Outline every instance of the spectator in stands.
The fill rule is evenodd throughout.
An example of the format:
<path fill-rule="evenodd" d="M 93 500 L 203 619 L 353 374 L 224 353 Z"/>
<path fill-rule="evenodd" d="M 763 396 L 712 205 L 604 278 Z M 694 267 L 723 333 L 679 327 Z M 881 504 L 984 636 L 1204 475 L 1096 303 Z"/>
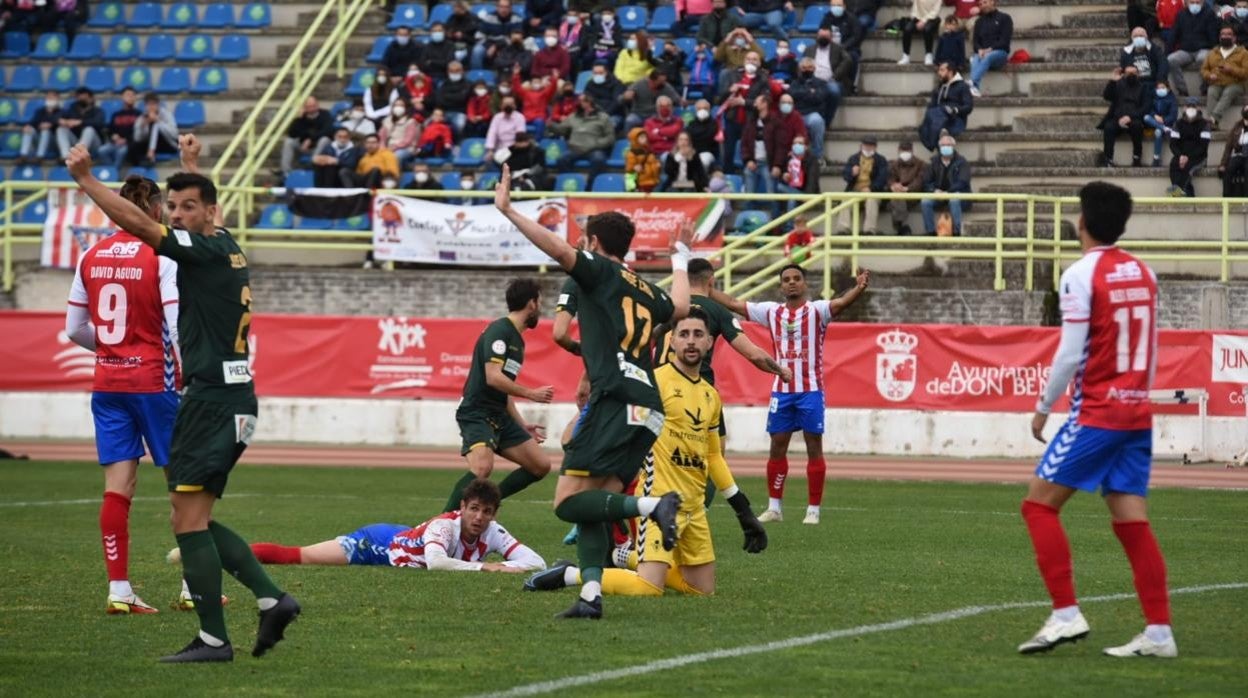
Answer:
<path fill-rule="evenodd" d="M 865 36 L 869 36 L 875 29 L 877 24 L 876 17 L 882 4 L 882 0 L 849 0 L 847 4 L 847 11 L 857 18 Z"/>
<path fill-rule="evenodd" d="M 394 40 L 389 44 L 383 54 L 382 64 L 391 78 L 404 75 L 410 65 L 419 64 L 423 47 L 413 40 L 411 27 L 401 26 L 395 30 Z"/>
<path fill-rule="evenodd" d="M 794 139 L 784 166 L 776 185 L 777 192 L 791 194 L 817 194 L 821 192 L 820 183 L 820 166 L 807 143 L 807 137 L 798 134 Z M 791 201 L 788 208 L 792 209 L 798 202 Z"/>
<path fill-rule="evenodd" d="M 1234 8 L 1230 14 L 1226 18 L 1225 23 L 1229 24 L 1234 30 L 1236 35 L 1236 43 L 1242 46 L 1248 46 L 1248 0 L 1236 0 Z"/>
<path fill-rule="evenodd" d="M 88 20 L 88 0 L 50 0 L 47 5 L 49 14 L 49 22 L 48 31 L 55 31 L 59 26 L 66 36 L 67 43 L 72 44 L 78 32 L 78 28 Z"/>
<path fill-rule="evenodd" d="M 434 108 L 429 117 L 422 125 L 420 136 L 416 146 L 416 158 L 445 158 L 450 156 L 454 143 L 453 132 L 446 120 L 444 112 L 440 109 Z"/>
<path fill-rule="evenodd" d="M 775 119 L 771 112 L 771 101 L 767 95 L 759 95 L 753 102 L 754 108 L 742 131 L 741 140 L 741 157 L 744 166 L 742 174 L 745 193 L 775 194 L 775 180 L 772 175 L 772 161 L 782 162 L 787 154 L 786 150 L 777 154 L 769 151 L 768 147 L 776 143 L 776 139 L 767 137 L 768 132 L 774 134 L 776 128 Z M 779 211 L 774 201 L 766 204 L 774 216 Z"/>
<path fill-rule="evenodd" d="M 796 110 L 793 96 L 785 92 L 778 98 L 778 113 L 774 113 L 772 118 L 773 128 L 772 132 L 764 134 L 768 141 L 768 151 L 777 155 L 770 160 L 772 168 L 772 175 L 778 182 L 795 137 L 808 135 L 804 123 L 803 116 Z"/>
<path fill-rule="evenodd" d="M 1245 84 L 1248 79 L 1248 49 L 1237 45 L 1234 27 L 1227 25 L 1219 29 L 1219 44 L 1217 48 L 1209 52 L 1202 66 L 1201 72 L 1202 78 L 1208 86 L 1207 103 L 1207 113 L 1215 130 L 1225 113 L 1241 106 L 1244 102 Z"/>
<path fill-rule="evenodd" d="M 1207 160 L 1209 145 L 1212 137 L 1210 125 L 1203 116 L 1199 108 L 1200 100 L 1196 97 L 1188 97 L 1182 117 L 1178 119 L 1171 133 L 1171 149 L 1173 156 L 1170 163 L 1170 174 L 1171 186 L 1167 193 L 1172 196 L 1184 196 L 1191 197 L 1195 196 L 1193 179 L 1197 171 L 1202 168 Z"/>
<path fill-rule="evenodd" d="M 846 183 L 844 192 L 881 193 L 888 191 L 889 171 L 888 160 L 877 151 L 878 139 L 873 135 L 865 135 L 861 141 L 860 150 L 849 157 L 841 174 Z M 880 199 L 868 199 L 863 201 L 864 216 L 861 222 L 861 234 L 877 234 L 879 230 L 878 224 Z M 851 233 L 852 223 L 852 211 L 848 208 L 844 208 L 838 217 L 837 230 L 841 235 Z"/>
<path fill-rule="evenodd" d="M 568 145 L 568 150 L 555 165 L 560 173 L 572 171 L 576 162 L 580 160 L 588 160 L 590 169 L 587 181 L 587 189 L 591 189 L 595 178 L 604 170 L 615 141 L 615 128 L 607 114 L 601 110 L 591 96 L 584 94 L 578 98 L 579 102 L 578 110 L 563 121 L 550 126 L 551 135 L 566 138 Z"/>
<path fill-rule="evenodd" d="M 913 36 L 917 31 L 922 33 L 925 53 L 924 64 L 930 66 L 935 64 L 934 46 L 941 24 L 940 20 L 941 0 L 912 0 L 908 15 L 903 26 L 902 35 L 902 56 L 897 64 L 904 65 L 910 64 L 910 54 Z"/>
<path fill-rule="evenodd" d="M 1143 119 L 1146 126 L 1154 129 L 1154 143 L 1152 167 L 1160 167 L 1163 141 L 1167 138 L 1178 117 L 1178 102 L 1166 83 L 1162 82 L 1155 86 L 1151 113 L 1145 115 Z"/>
<path fill-rule="evenodd" d="M 545 152 L 537 146 L 532 137 L 527 131 L 522 131 L 516 134 L 515 142 L 510 147 L 510 154 L 505 163 L 510 169 L 511 173 L 512 188 L 529 191 L 549 190 L 545 167 Z"/>
<path fill-rule="evenodd" d="M 587 59 L 592 64 L 602 61 L 610 68 L 615 64 L 618 52 L 625 46 L 625 39 L 615 17 L 614 9 L 608 6 L 603 9 L 592 29 L 591 44 L 591 52 Z"/>
<path fill-rule="evenodd" d="M 673 103 L 670 97 L 664 95 L 656 99 L 656 114 L 646 119 L 643 125 L 647 135 L 647 139 L 652 151 L 661 158 L 669 153 L 675 145 L 677 137 L 684 131 L 684 121 L 675 114 Z"/>
<path fill-rule="evenodd" d="M 34 112 L 30 121 L 22 128 L 22 138 L 19 154 L 22 162 L 31 162 L 50 158 L 56 155 L 51 149 L 55 132 L 62 114 L 60 95 L 54 90 L 47 90 L 45 94 L 44 105 Z"/>
<path fill-rule="evenodd" d="M 914 154 L 912 141 L 904 140 L 899 143 L 898 159 L 889 164 L 888 190 L 894 193 L 920 193 L 924 191 L 924 174 L 926 163 Z M 887 203 L 894 230 L 897 235 L 910 235 L 912 231 L 907 222 L 908 215 L 917 203 L 913 200 L 893 199 Z"/>
<path fill-rule="evenodd" d="M 766 70 L 761 68 L 760 53 L 751 51 L 745 55 L 743 66 L 737 70 L 727 69 L 721 74 L 718 101 L 724 121 L 723 153 L 721 159 L 727 173 L 732 174 L 736 172 L 737 145 L 741 142 L 745 128 L 756 120 L 753 108 L 760 96 L 765 98 L 769 106 L 783 91 L 782 83 L 771 80 Z M 747 161 L 747 153 L 743 146 L 740 156 L 742 162 Z"/>
<path fill-rule="evenodd" d="M 630 148 L 626 153 L 626 164 L 625 168 L 626 188 L 630 191 L 635 190 L 650 194 L 659 184 L 661 168 L 660 161 L 650 149 L 644 128 L 634 128 L 629 133 Z"/>
<path fill-rule="evenodd" d="M 564 121 L 577 111 L 580 105 L 580 99 L 575 90 L 575 85 L 571 82 L 560 81 L 557 94 L 550 106 L 550 116 L 547 131 L 556 123 Z"/>
<path fill-rule="evenodd" d="M 421 71 L 417 65 L 413 64 L 409 68 L 402 84 L 402 95 L 406 100 L 409 106 L 409 116 L 415 116 L 422 113 L 425 100 L 433 93 L 434 87 L 432 79 Z"/>
<path fill-rule="evenodd" d="M 543 137 L 550 103 L 554 98 L 558 89 L 559 74 L 553 73 L 540 75 L 535 72 L 530 80 L 526 81 L 521 80 L 520 72 L 517 66 L 512 73 L 512 92 L 515 96 L 526 123 L 527 129 L 539 138 Z"/>
<path fill-rule="evenodd" d="M 533 57 L 531 65 L 532 74 L 544 76 L 554 73 L 558 77 L 570 77 L 572 73 L 572 63 L 570 54 L 560 42 L 558 28 L 545 29 L 542 40 L 543 44 Z"/>
<path fill-rule="evenodd" d="M 533 55 L 525 45 L 522 29 L 515 29 L 511 32 L 509 42 L 498 46 L 490 61 L 491 67 L 501 76 L 511 75 L 517 66 L 521 72 L 525 76 L 530 75 Z"/>
<path fill-rule="evenodd" d="M 496 65 L 496 57 L 498 52 L 513 41 L 516 34 L 520 35 L 522 44 L 524 27 L 522 22 L 512 11 L 512 4 L 510 0 L 497 0 L 494 13 L 488 13 L 478 21 L 478 32 L 480 40 L 473 48 L 471 54 L 471 64 L 474 69 L 481 69 L 493 64 L 495 70 L 510 74 L 510 64 L 500 67 Z"/>
<path fill-rule="evenodd" d="M 953 0 L 955 16 L 964 22 L 971 24 L 980 12 L 980 0 Z"/>
<path fill-rule="evenodd" d="M 789 41 L 785 40 L 778 40 L 775 52 L 775 56 L 763 65 L 775 79 L 787 81 L 797 74 L 798 67 L 797 57 L 791 53 Z"/>
<path fill-rule="evenodd" d="M 449 64 L 455 59 L 455 47 L 453 42 L 447 40 L 444 23 L 436 23 L 431 26 L 428 41 L 420 50 L 417 64 L 422 73 L 436 80 L 445 80 Z"/>
<path fill-rule="evenodd" d="M 319 150 L 312 159 L 315 186 L 323 188 L 348 188 L 356 186 L 356 171 L 361 155 L 360 148 L 353 143 L 348 129 L 339 126 L 334 134 L 334 139 Z"/>
<path fill-rule="evenodd" d="M 997 0 L 980 0 L 980 12 L 973 31 L 973 52 L 971 58 L 971 94 L 976 97 L 981 96 L 983 77 L 991 70 L 999 70 L 1005 66 L 1010 53 L 1013 30 L 1012 18 L 1007 14 L 998 10 L 996 6 Z"/>
<path fill-rule="evenodd" d="M 144 101 L 145 109 L 143 115 L 134 123 L 133 140 L 137 147 L 145 147 L 142 165 L 146 167 L 154 166 L 157 153 L 160 152 L 173 154 L 178 152 L 178 127 L 172 111 L 161 106 L 159 96 L 154 93 L 148 93 Z"/>
<path fill-rule="evenodd" d="M 742 20 L 746 27 L 756 29 L 765 25 L 778 39 L 789 39 L 784 26 L 785 20 L 785 13 L 793 13 L 793 4 L 785 0 L 740 0 L 739 10 L 742 14 Z"/>
<path fill-rule="evenodd" d="M 432 102 L 433 106 L 443 110 L 454 131 L 461 134 L 466 124 L 466 112 L 468 100 L 472 94 L 472 85 L 466 80 L 463 66 L 461 62 L 452 60 L 447 67 L 447 79 L 440 84 Z"/>
<path fill-rule="evenodd" d="M 743 27 L 735 30 L 718 45 L 713 56 L 716 63 L 726 71 L 738 69 L 744 66 L 746 56 L 752 53 L 761 56 L 764 52 L 747 29 Z"/>
<path fill-rule="evenodd" d="M 1145 29 L 1149 34 L 1156 34 L 1158 29 L 1157 12 L 1159 3 L 1154 0 L 1127 0 L 1126 7 L 1126 21 L 1128 30 L 1138 27 Z"/>
<path fill-rule="evenodd" d="M 360 156 L 356 170 L 356 185 L 370 189 L 385 188 L 392 188 L 396 186 L 400 173 L 398 161 L 394 152 L 384 147 L 378 135 L 366 137 L 364 143 L 364 153 Z"/>
<path fill-rule="evenodd" d="M 1123 132 L 1129 133 L 1132 143 L 1132 166 L 1139 167 L 1142 163 L 1143 119 L 1152 103 L 1150 96 L 1142 82 L 1134 65 L 1130 65 L 1125 68 L 1116 68 L 1104 88 L 1102 97 L 1111 104 L 1097 128 L 1103 129 L 1103 143 L 1102 164 L 1107 167 L 1116 167 L 1113 158 L 1116 138 Z"/>
<path fill-rule="evenodd" d="M 494 113 L 492 106 L 492 97 L 486 83 L 482 80 L 478 80 L 473 85 L 473 93 L 468 100 L 465 113 L 465 125 L 462 132 L 464 138 L 478 138 L 486 135 Z"/>
<path fill-rule="evenodd" d="M 366 115 L 378 124 L 390 115 L 390 107 L 400 96 L 398 89 L 390 80 L 390 75 L 386 68 L 377 68 L 373 82 L 363 97 Z"/>
<path fill-rule="evenodd" d="M 510 148 L 518 134 L 526 131 L 526 121 L 524 116 L 516 107 L 515 97 L 505 96 L 500 101 L 500 111 L 492 117 L 486 137 L 485 146 L 486 150 L 485 159 L 493 164 L 492 159 L 498 149 Z"/>
<path fill-rule="evenodd" d="M 719 47 L 735 30 L 745 27 L 741 15 L 735 11 L 729 11 L 727 0 L 711 0 L 711 12 L 703 17 L 700 21 L 696 38 L 698 42 L 711 47 Z"/>
<path fill-rule="evenodd" d="M 472 13 L 468 0 L 456 0 L 453 5 L 451 14 L 446 22 L 445 30 L 448 38 L 454 45 L 457 58 L 461 63 L 469 57 L 468 52 L 475 43 L 478 29 L 478 22 L 476 16 Z"/>
<path fill-rule="evenodd" d="M 815 59 L 806 57 L 800 61 L 798 75 L 790 82 L 789 93 L 793 96 L 795 108 L 802 117 L 805 127 L 808 132 L 812 156 L 821 163 L 824 155 L 824 139 L 827 126 L 832 122 L 839 104 L 841 92 L 839 84 L 834 81 L 831 83 L 816 77 Z"/>
<path fill-rule="evenodd" d="M 1215 11 L 1210 7 L 1206 7 L 1201 0 L 1188 0 L 1188 11 L 1179 13 L 1174 28 L 1173 51 L 1167 56 L 1170 83 L 1177 97 L 1189 95 L 1184 73 L 1184 69 L 1194 64 L 1200 67 L 1218 41 L 1218 21 Z"/>
<path fill-rule="evenodd" d="M 943 62 L 947 62 L 959 71 L 967 67 L 966 46 L 967 32 L 959 17 L 955 14 L 947 17 L 942 24 L 940 37 L 938 41 L 934 58 L 937 65 Z"/>
<path fill-rule="evenodd" d="M 108 140 L 100 147 L 99 156 L 100 161 L 120 169 L 128 159 L 132 163 L 137 159 L 131 154 L 135 147 L 134 127 L 136 122 L 142 114 L 137 108 L 137 92 L 132 86 L 125 86 L 122 91 L 122 107 L 113 113 L 108 123 Z"/>
<path fill-rule="evenodd" d="M 617 57 L 614 70 L 615 76 L 623 83 L 630 84 L 643 79 L 655 69 L 655 64 L 651 52 L 651 44 L 645 32 L 640 30 L 628 37 L 625 46 L 625 50 L 621 51 Z"/>
<path fill-rule="evenodd" d="M 684 192 L 707 192 L 709 181 L 702 161 L 692 144 L 689 134 L 683 132 L 678 135 L 673 148 L 663 162 L 663 176 L 659 191 Z"/>
<path fill-rule="evenodd" d="M 673 104 L 681 100 L 679 94 L 667 83 L 665 74 L 655 69 L 648 76 L 638 80 L 622 93 L 621 100 L 629 110 L 624 124 L 627 130 L 644 125 L 645 121 L 657 114 L 657 102 L 662 97 L 667 97 Z"/>
<path fill-rule="evenodd" d="M 936 151 L 941 132 L 947 132 L 955 136 L 965 131 L 968 118 L 973 109 L 973 100 L 972 91 L 955 67 L 948 63 L 940 63 L 937 69 L 937 75 L 940 82 L 931 95 L 919 132 L 920 141 L 931 151 Z"/>
<path fill-rule="evenodd" d="M 1187 0 L 1157 0 L 1155 6 L 1158 29 L 1158 34 L 1161 40 L 1163 50 L 1169 52 L 1174 45 L 1175 31 L 1175 25 L 1180 14 L 1186 11 Z"/>
<path fill-rule="evenodd" d="M 362 140 L 363 137 L 376 133 L 376 124 L 367 117 L 363 98 L 356 97 L 349 108 L 340 115 L 340 119 L 335 126 L 347 128 L 352 138 Z"/>
<path fill-rule="evenodd" d="M 93 153 L 102 143 L 101 136 L 104 132 L 105 122 L 103 112 L 95 103 L 93 91 L 81 86 L 75 92 L 76 99 L 63 109 L 56 131 L 57 144 L 62 158 L 68 157 L 70 149 L 76 144 L 81 144 Z"/>
<path fill-rule="evenodd" d="M 705 44 L 700 42 L 695 46 L 695 51 L 686 58 L 685 68 L 689 74 L 687 94 L 692 97 L 703 96 L 714 96 L 717 90 L 718 74 L 718 67 L 713 58 L 711 49 Z"/>
<path fill-rule="evenodd" d="M 473 172 L 464 172 L 460 174 L 459 191 L 468 192 L 474 190 L 476 185 L 475 176 Z M 477 205 L 483 203 L 483 200 L 476 197 L 465 196 L 458 198 L 450 198 L 444 199 L 445 203 L 453 205 L 466 206 Z"/>
<path fill-rule="evenodd" d="M 713 12 L 714 8 L 711 0 L 675 0 L 674 6 L 677 14 L 678 22 L 673 29 L 677 36 L 687 36 L 698 31 L 703 20 Z"/>
<path fill-rule="evenodd" d="M 580 16 L 577 12 L 569 10 L 564 20 L 559 26 L 557 32 L 559 44 L 568 54 L 572 65 L 578 70 L 588 70 L 592 65 L 590 43 L 592 32 L 581 20 Z"/>
<path fill-rule="evenodd" d="M 616 131 L 620 130 L 624 123 L 624 105 L 622 96 L 626 89 L 624 85 L 609 72 L 605 62 L 600 61 L 593 64 L 590 81 L 584 87 L 584 94 L 593 100 L 597 110 L 605 114 L 611 119 Z"/>
<path fill-rule="evenodd" d="M 828 83 L 830 89 L 835 85 L 839 104 L 840 95 L 852 84 L 854 77 L 854 61 L 847 51 L 840 45 L 833 41 L 832 29 L 822 28 L 817 32 L 815 44 L 807 47 L 803 57 L 814 61 L 816 77 Z"/>
<path fill-rule="evenodd" d="M 786 238 L 783 250 L 784 256 L 795 261 L 801 261 L 807 258 L 815 238 L 813 231 L 808 227 L 809 219 L 804 215 L 798 215 L 793 218 L 793 228 Z"/>
<path fill-rule="evenodd" d="M 939 156 L 934 158 L 927 169 L 923 187 L 924 191 L 940 194 L 945 193 L 971 193 L 971 168 L 968 161 L 956 151 L 956 140 L 950 134 L 943 134 L 939 141 Z M 958 199 L 951 199 L 945 202 L 934 199 L 924 199 L 920 202 L 926 235 L 936 236 L 936 207 L 947 205 L 952 221 L 953 236 L 960 235 L 963 207 L 962 201 Z"/>
<path fill-rule="evenodd" d="M 718 120 L 711 117 L 711 103 L 705 99 L 699 99 L 695 104 L 694 119 L 687 124 L 686 131 L 690 136 L 692 145 L 701 159 L 705 169 L 709 169 L 711 165 L 718 157 L 720 147 L 721 131 Z"/>
<path fill-rule="evenodd" d="M 1161 47 L 1149 41 L 1148 35 L 1144 27 L 1135 27 L 1131 32 L 1131 43 L 1125 47 L 1119 61 L 1119 67 L 1135 66 L 1140 82 L 1144 85 L 1146 93 L 1151 93 L 1157 83 L 1166 81 L 1169 65 L 1165 58 L 1165 53 Z"/>
<path fill-rule="evenodd" d="M 413 167 L 413 178 L 411 183 L 407 188 L 408 191 L 443 191 L 444 187 L 436 178 L 432 177 L 428 164 L 417 161 Z M 437 201 L 444 201 L 444 199 L 438 198 Z"/>
<path fill-rule="evenodd" d="M 731 185 L 727 180 L 722 170 L 717 166 L 713 166 L 710 170 L 710 175 L 708 189 L 708 193 L 716 194 L 727 193 L 733 193 L 733 189 Z M 731 201 L 725 201 L 726 209 L 725 215 L 732 211 Z"/>
<path fill-rule="evenodd" d="M 684 85 L 683 69 L 686 61 L 686 55 L 674 41 L 668 41 L 655 59 L 656 68 L 665 75 L 668 84 L 676 90 L 681 91 Z"/>
<path fill-rule="evenodd" d="M 381 145 L 396 157 L 400 170 L 406 166 L 411 157 L 415 155 L 420 136 L 420 124 L 412 117 L 409 104 L 401 98 L 392 105 L 390 116 L 384 120 L 378 134 Z"/>
<path fill-rule="evenodd" d="M 1221 161 L 1218 168 L 1218 175 L 1223 181 L 1223 189 L 1222 196 L 1240 198 L 1248 196 L 1248 186 L 1245 181 L 1248 177 L 1248 107 L 1241 110 L 1241 119 L 1236 121 L 1231 127 L 1226 140 Z"/>
<path fill-rule="evenodd" d="M 861 47 L 866 33 L 858 20 L 853 14 L 846 11 L 845 0 L 831 0 L 830 11 L 822 20 L 821 29 L 828 29 L 833 40 L 840 44 L 848 54 L 852 62 L 852 70 L 850 80 L 842 85 L 849 94 L 853 94 L 856 88 L 858 72 L 858 67 L 861 61 Z"/>
<path fill-rule="evenodd" d="M 542 36 L 546 30 L 557 28 L 560 22 L 564 10 L 562 0 L 525 0 L 527 34 L 531 36 Z"/>

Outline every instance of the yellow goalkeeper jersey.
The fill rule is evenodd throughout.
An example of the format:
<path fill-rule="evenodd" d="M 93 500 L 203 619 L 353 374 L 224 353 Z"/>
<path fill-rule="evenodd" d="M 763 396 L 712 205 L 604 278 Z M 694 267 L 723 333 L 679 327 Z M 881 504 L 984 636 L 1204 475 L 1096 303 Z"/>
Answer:
<path fill-rule="evenodd" d="M 671 490 L 681 494 L 684 506 L 702 507 L 710 467 L 722 464 L 718 430 L 721 417 L 721 399 L 714 386 L 701 377 L 691 379 L 681 372 L 672 362 L 655 369 L 654 374 L 663 404 L 665 419 L 661 434 L 652 448 L 653 466 L 647 465 L 643 476 L 642 493 L 657 497 Z"/>

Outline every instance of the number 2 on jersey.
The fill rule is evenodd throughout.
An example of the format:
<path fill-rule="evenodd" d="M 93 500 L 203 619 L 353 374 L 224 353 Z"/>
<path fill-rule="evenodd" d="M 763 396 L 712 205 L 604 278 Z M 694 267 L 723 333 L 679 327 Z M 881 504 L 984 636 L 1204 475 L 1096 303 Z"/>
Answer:
<path fill-rule="evenodd" d="M 635 359 L 639 358 L 643 350 L 649 346 L 652 329 L 652 318 L 650 310 L 646 307 L 637 303 L 631 296 L 625 296 L 621 301 L 621 308 L 624 318 L 626 333 L 621 343 L 621 347 L 624 351 Z"/>
<path fill-rule="evenodd" d="M 117 345 L 125 339 L 127 328 L 127 310 L 128 306 L 126 288 L 122 284 L 111 283 L 101 286 L 97 306 L 97 316 L 106 324 L 101 324 L 96 327 L 97 342 L 106 345 Z"/>
<path fill-rule="evenodd" d="M 1114 311 L 1114 319 L 1117 325 L 1117 373 L 1148 370 L 1149 362 L 1149 353 L 1151 330 L 1151 315 L 1150 308 L 1146 306 L 1135 306 L 1130 308 L 1122 307 Z M 1130 346 L 1131 319 L 1140 322 L 1140 331 L 1133 357 Z"/>

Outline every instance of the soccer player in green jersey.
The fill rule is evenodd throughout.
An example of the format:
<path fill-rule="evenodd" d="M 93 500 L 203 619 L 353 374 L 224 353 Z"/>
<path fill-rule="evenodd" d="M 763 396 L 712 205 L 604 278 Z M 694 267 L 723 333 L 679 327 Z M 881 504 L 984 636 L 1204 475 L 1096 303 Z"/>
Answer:
<path fill-rule="evenodd" d="M 525 346 L 522 332 L 536 327 L 540 316 L 540 285 L 532 279 L 513 279 L 505 291 L 508 315 L 491 322 L 476 341 L 469 374 L 456 415 L 462 438 L 461 454 L 467 459 L 468 472 L 457 482 L 443 512 L 454 511 L 460 507 L 463 489 L 476 478 L 488 479 L 492 472 L 495 452 L 520 466 L 498 485 L 503 499 L 542 479 L 550 471 L 550 461 L 538 446 L 546 438 L 543 426 L 525 423 L 512 399 L 519 396 L 540 403 L 550 403 L 553 397 L 553 387 L 526 388 L 515 381 L 524 362 Z"/>
<path fill-rule="evenodd" d="M 211 180 L 198 174 L 178 173 L 167 180 L 169 227 L 161 224 L 92 176 L 89 151 L 76 145 L 65 162 L 77 184 L 113 222 L 177 263 L 181 300 L 179 331 L 184 392 L 175 420 L 167 477 L 172 507 L 172 522 L 183 562 L 183 570 L 200 622 L 200 634 L 180 652 L 160 659 L 170 663 L 232 661 L 233 655 L 220 602 L 223 568 L 254 592 L 261 612 L 253 656 L 260 657 L 282 639 L 285 628 L 300 612 L 299 603 L 272 582 L 244 539 L 211 517 L 215 501 L 223 495 L 228 476 L 255 431 L 257 404 L 248 361 L 248 339 L 252 301 L 246 257 L 228 231 L 216 225 L 216 189 Z"/>
<path fill-rule="evenodd" d="M 592 215 L 587 222 L 588 249 L 579 252 L 564 240 L 512 208 L 510 193 L 510 169 L 504 166 L 495 194 L 495 206 L 522 234 L 563 268 L 580 286 L 579 308 L 581 348 L 592 388 L 588 410 L 566 449 L 555 497 L 555 512 L 559 518 L 579 525 L 578 557 L 584 583 L 578 602 L 560 616 L 568 618 L 602 618 L 601 578 L 611 547 L 609 522 L 642 515 L 653 519 L 660 529 L 665 550 L 674 548 L 680 496 L 673 492 L 661 497 L 634 497 L 618 494 L 635 477 L 662 428 L 664 414 L 651 367 L 650 340 L 656 323 L 674 322 L 687 314 L 689 306 L 688 263 L 693 230 L 688 223 L 681 227 L 672 257 L 673 282 L 670 296 L 629 270 L 623 263 L 635 231 L 631 220 L 616 211 Z"/>

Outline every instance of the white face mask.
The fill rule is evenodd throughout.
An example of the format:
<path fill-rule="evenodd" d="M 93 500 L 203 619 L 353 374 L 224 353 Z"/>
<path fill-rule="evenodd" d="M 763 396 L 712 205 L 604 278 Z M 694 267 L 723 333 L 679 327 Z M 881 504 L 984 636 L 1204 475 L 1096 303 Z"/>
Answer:
<path fill-rule="evenodd" d="M 544 42 L 547 47 L 555 47 L 558 43 L 558 38 L 555 36 L 545 36 Z"/>
<path fill-rule="evenodd" d="M 414 174 L 414 180 L 418 183 L 423 183 L 427 182 L 429 178 L 429 174 L 426 172 L 421 171 Z"/>
<path fill-rule="evenodd" d="M 789 55 L 789 49 L 784 47 L 778 47 L 776 50 L 776 55 L 781 58 L 785 57 L 785 56 Z"/>
<path fill-rule="evenodd" d="M 479 87 L 474 89 L 475 94 L 480 97 L 486 96 L 488 93 L 488 89 Z"/>
<path fill-rule="evenodd" d="M 396 117 L 400 117 L 404 116 L 406 112 L 404 108 L 400 106 L 392 107 L 392 114 Z"/>
<path fill-rule="evenodd" d="M 473 180 L 461 180 L 460 184 L 461 190 L 469 190 L 473 189 L 474 184 Z"/>
<path fill-rule="evenodd" d="M 861 153 L 863 157 L 870 158 L 874 156 L 875 152 L 873 149 L 861 148 Z"/>
<path fill-rule="evenodd" d="M 463 73 L 448 73 L 448 79 L 453 82 L 457 82 L 461 81 L 463 77 Z"/>
<path fill-rule="evenodd" d="M 1197 115 L 1198 111 L 1196 108 L 1186 108 L 1185 113 L 1186 117 L 1190 119 L 1194 119 Z"/>
<path fill-rule="evenodd" d="M 900 161 L 905 162 L 910 162 L 913 158 L 913 153 L 909 151 L 903 151 L 899 153 L 899 157 Z"/>
<path fill-rule="evenodd" d="M 350 113 L 350 117 L 357 120 L 365 118 L 365 112 L 361 110 L 359 111 L 353 111 Z"/>
<path fill-rule="evenodd" d="M 510 86 L 504 85 L 500 85 L 498 89 L 499 93 L 504 95 L 512 93 Z"/>
<path fill-rule="evenodd" d="M 708 119 L 710 115 L 710 111 L 706 109 L 698 109 L 696 112 L 696 116 L 698 120 L 704 121 Z"/>
<path fill-rule="evenodd" d="M 606 74 L 592 74 L 591 80 L 596 84 L 604 84 L 606 80 Z"/>
<path fill-rule="evenodd" d="M 756 74 L 758 70 L 758 66 L 749 62 L 744 65 L 744 70 L 746 74 L 751 76 Z"/>
<path fill-rule="evenodd" d="M 1137 36 L 1132 38 L 1132 43 L 1135 48 L 1144 48 L 1147 44 L 1147 40 L 1145 37 L 1141 37 Z"/>

